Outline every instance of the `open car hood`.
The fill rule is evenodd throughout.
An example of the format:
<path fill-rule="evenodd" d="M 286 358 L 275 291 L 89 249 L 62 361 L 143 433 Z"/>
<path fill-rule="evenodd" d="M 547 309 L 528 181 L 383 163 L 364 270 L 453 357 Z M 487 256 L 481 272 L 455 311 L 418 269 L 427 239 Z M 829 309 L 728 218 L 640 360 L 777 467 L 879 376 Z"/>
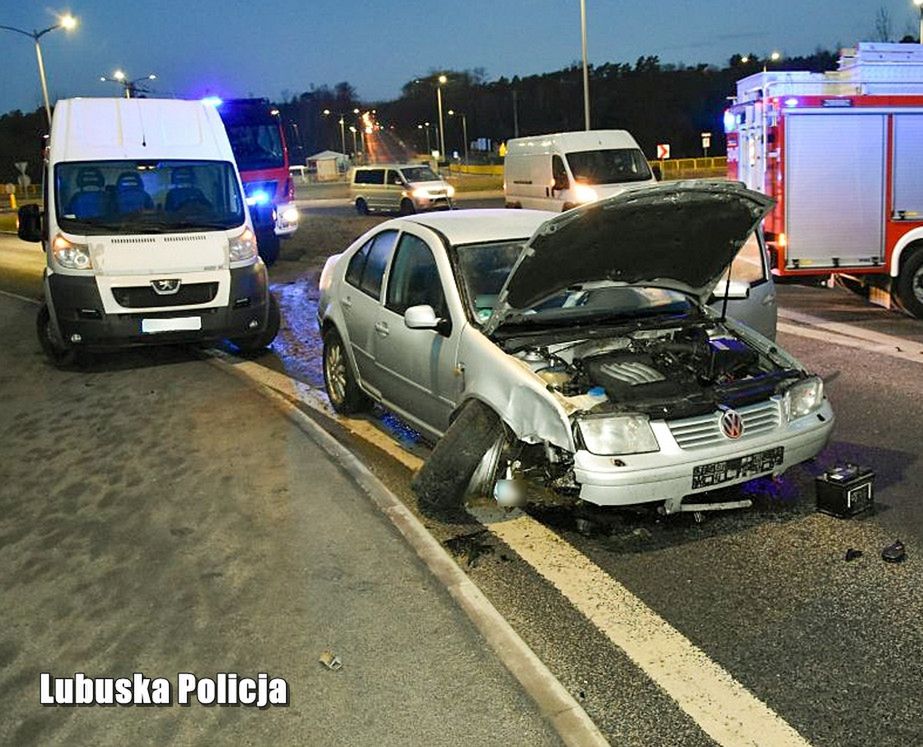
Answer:
<path fill-rule="evenodd" d="M 542 224 L 525 246 L 498 296 L 495 310 L 483 329 L 489 335 L 510 316 L 520 314 L 565 289 L 588 282 L 609 281 L 629 285 L 670 289 L 694 295 L 703 305 L 747 239 L 775 203 L 769 198 L 733 182 L 705 181 L 684 181 L 637 189 L 573 209 Z"/>

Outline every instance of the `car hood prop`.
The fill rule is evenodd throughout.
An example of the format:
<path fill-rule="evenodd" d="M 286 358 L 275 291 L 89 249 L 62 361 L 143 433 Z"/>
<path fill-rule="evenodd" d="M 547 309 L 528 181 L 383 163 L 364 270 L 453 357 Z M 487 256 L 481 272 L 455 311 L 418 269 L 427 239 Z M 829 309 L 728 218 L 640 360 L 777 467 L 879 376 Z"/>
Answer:
<path fill-rule="evenodd" d="M 671 183 L 630 191 L 579 207 L 543 223 L 525 245 L 498 297 L 495 308 L 483 330 L 490 335 L 510 316 L 520 314 L 567 288 L 590 282 L 608 281 L 632 286 L 666 288 L 695 296 L 703 305 L 751 233 L 775 204 L 770 198 L 732 182 L 698 180 Z"/>

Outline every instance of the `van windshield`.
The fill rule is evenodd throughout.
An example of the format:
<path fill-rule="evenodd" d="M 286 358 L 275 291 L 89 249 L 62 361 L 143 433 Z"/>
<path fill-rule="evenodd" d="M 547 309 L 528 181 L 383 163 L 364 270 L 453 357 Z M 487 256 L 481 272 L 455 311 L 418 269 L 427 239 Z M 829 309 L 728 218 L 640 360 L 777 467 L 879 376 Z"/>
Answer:
<path fill-rule="evenodd" d="M 649 166 L 642 152 L 636 148 L 622 148 L 574 152 L 567 153 L 566 157 L 575 180 L 588 185 L 599 185 L 650 180 L 652 176 Z"/>
<path fill-rule="evenodd" d="M 126 160 L 122 161 L 66 162 L 55 166 L 55 206 L 58 225 L 64 230 L 84 234 L 101 234 L 113 232 L 144 233 L 235 228 L 243 223 L 245 214 L 238 181 L 233 164 L 226 162 L 175 160 Z"/>
<path fill-rule="evenodd" d="M 417 167 L 406 167 L 400 169 L 402 175 L 407 182 L 411 183 L 431 181 L 439 181 L 440 177 L 428 166 L 421 166 Z"/>

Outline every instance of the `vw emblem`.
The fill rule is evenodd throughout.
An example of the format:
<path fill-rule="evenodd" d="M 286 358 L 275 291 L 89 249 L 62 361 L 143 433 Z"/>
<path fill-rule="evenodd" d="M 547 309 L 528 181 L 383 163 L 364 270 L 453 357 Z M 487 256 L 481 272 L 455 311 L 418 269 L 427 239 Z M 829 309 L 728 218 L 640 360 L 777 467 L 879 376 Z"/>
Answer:
<path fill-rule="evenodd" d="M 738 439 L 743 435 L 744 429 L 744 423 L 739 413 L 734 410 L 728 409 L 721 415 L 720 422 L 721 429 L 725 436 L 730 439 Z"/>
<path fill-rule="evenodd" d="M 177 293 L 182 282 L 178 279 L 159 279 L 151 281 L 151 285 L 155 293 L 159 295 L 172 295 Z"/>

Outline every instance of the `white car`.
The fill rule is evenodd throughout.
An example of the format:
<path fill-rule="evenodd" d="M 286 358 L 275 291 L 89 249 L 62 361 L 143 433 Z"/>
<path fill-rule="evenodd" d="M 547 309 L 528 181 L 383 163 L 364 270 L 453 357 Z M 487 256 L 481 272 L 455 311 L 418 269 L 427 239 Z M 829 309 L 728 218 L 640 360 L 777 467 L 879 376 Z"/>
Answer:
<path fill-rule="evenodd" d="M 610 506 L 660 502 L 667 513 L 729 506 L 696 499 L 697 494 L 782 471 L 817 454 L 828 440 L 835 420 L 821 381 L 767 338 L 705 305 L 733 260 L 773 203 L 768 198 L 731 183 L 684 182 L 629 192 L 555 216 L 539 211 L 471 210 L 401 218 L 380 224 L 326 264 L 320 282 L 319 320 L 324 338 L 324 371 L 328 394 L 336 411 L 352 414 L 377 401 L 438 443 L 413 484 L 423 501 L 456 507 L 473 493 L 520 494 L 529 481 L 578 494 L 586 502 Z"/>

